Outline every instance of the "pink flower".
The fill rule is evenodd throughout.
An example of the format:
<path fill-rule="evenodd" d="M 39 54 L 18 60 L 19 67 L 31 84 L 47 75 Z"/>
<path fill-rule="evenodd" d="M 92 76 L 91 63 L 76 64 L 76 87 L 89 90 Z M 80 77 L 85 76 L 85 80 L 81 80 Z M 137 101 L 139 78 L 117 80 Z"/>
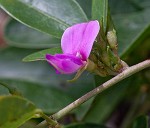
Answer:
<path fill-rule="evenodd" d="M 70 27 L 66 29 L 62 37 L 61 41 L 61 45 L 63 53 L 64 54 L 56 54 L 54 55 L 46 54 L 46 60 L 55 68 L 57 73 L 65 74 L 69 74 L 77 72 L 80 69 L 84 66 L 86 65 L 88 57 L 89 57 L 93 44 L 98 33 L 100 28 L 99 23 L 98 21 L 89 21 L 91 22 L 77 24 Z"/>

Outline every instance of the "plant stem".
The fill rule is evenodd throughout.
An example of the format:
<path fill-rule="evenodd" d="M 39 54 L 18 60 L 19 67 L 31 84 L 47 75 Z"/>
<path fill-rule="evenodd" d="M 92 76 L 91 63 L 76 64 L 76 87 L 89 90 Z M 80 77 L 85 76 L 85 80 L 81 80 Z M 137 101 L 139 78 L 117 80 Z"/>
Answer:
<path fill-rule="evenodd" d="M 45 119 L 46 123 L 43 124 L 41 123 L 34 128 L 48 128 L 46 127 L 51 128 L 60 128 L 60 126 L 58 122 L 51 117 L 49 117 L 46 115 L 40 110 L 36 113 L 39 115 L 41 116 L 39 117 L 43 117 L 41 118 Z"/>
<path fill-rule="evenodd" d="M 43 118 L 47 121 L 47 123 L 51 125 L 52 127 L 57 125 L 58 123 L 51 118 L 50 118 L 42 112 L 40 113 Z"/>
<path fill-rule="evenodd" d="M 56 120 L 57 120 L 64 116 L 74 109 L 81 105 L 81 104 L 85 102 L 94 96 L 100 93 L 113 85 L 130 76 L 133 74 L 134 74 L 146 68 L 150 67 L 150 59 L 148 60 L 146 60 L 140 63 L 133 66 L 129 67 L 121 73 L 104 83 L 91 91 L 81 97 L 67 106 L 51 116 L 53 118 Z M 43 126 L 41 125 L 45 126 L 48 125 L 46 121 L 41 122 L 38 126 Z"/>

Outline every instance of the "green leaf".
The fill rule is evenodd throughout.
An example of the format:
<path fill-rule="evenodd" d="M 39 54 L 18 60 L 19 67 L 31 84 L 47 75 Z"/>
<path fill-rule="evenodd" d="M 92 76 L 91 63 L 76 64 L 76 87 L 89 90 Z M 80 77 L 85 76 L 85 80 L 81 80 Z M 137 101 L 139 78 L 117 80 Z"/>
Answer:
<path fill-rule="evenodd" d="M 104 120 L 108 118 L 113 111 L 116 106 L 123 97 L 124 96 L 128 86 L 130 85 L 130 81 L 128 78 L 128 80 L 126 79 L 114 86 L 97 95 L 94 100 L 89 110 L 85 116 L 83 120 L 87 122 L 94 123 L 99 123 L 97 124 L 103 123 Z M 107 78 L 101 78 L 97 76 L 96 77 L 96 85 L 99 85 L 103 83 L 109 79 Z"/>
<path fill-rule="evenodd" d="M 93 124 L 87 123 L 76 123 L 78 124 L 73 124 L 63 127 L 66 128 L 108 128 L 102 125 Z"/>
<path fill-rule="evenodd" d="M 113 14 L 127 14 L 133 12 L 138 12 L 150 7 L 150 1 L 148 0 L 141 0 L 143 1 L 139 0 L 120 0 L 122 1 L 114 0 L 109 0 L 109 3 L 112 15 Z"/>
<path fill-rule="evenodd" d="M 19 21 L 31 27 L 36 29 L 54 36 L 60 38 L 64 30 L 68 27 L 76 23 L 87 21 L 87 18 L 85 14 L 79 5 L 75 0 L 41 0 L 32 1 L 30 0 L 0 0 L 0 4 L 3 9 L 7 12 L 14 18 Z"/>
<path fill-rule="evenodd" d="M 10 20 L 5 29 L 5 34 L 4 32 L 5 36 L 4 34 L 6 40 L 9 45 L 17 47 L 26 48 L 48 48 L 56 46 L 59 46 L 60 44 L 60 40 L 57 39 L 52 37 L 51 36 L 35 30 L 24 25 L 20 23 L 15 20 Z"/>
<path fill-rule="evenodd" d="M 143 116 L 139 116 L 133 123 L 132 128 L 148 128 L 148 118 L 149 120 L 148 116 L 142 115 Z"/>
<path fill-rule="evenodd" d="M 113 17 L 114 19 L 114 23 L 116 26 L 117 33 L 118 37 L 118 41 L 119 47 L 118 45 L 119 50 L 119 54 L 122 56 L 124 56 L 128 54 L 138 45 L 140 45 L 144 39 L 150 35 L 150 17 L 147 16 L 150 14 L 150 9 L 145 9 L 145 10 L 138 12 L 121 15 L 117 15 Z M 127 17 L 129 18 L 126 18 Z"/>
<path fill-rule="evenodd" d="M 10 85 L 15 88 L 20 92 L 21 92 L 22 96 L 28 99 L 33 102 L 36 106 L 46 113 L 53 113 L 59 111 L 59 110 L 67 105 L 73 101 L 73 98 L 63 91 L 55 87 L 51 86 L 43 86 L 45 85 L 35 83 L 22 81 L 18 80 L 8 80 L 6 79 L 2 81 Z"/>
<path fill-rule="evenodd" d="M 91 9 L 92 1 L 93 0 L 76 0 L 80 5 L 82 7 L 88 18 L 89 19 L 91 19 L 91 11 L 92 7 Z"/>
<path fill-rule="evenodd" d="M 58 86 L 61 85 L 62 81 L 67 81 L 65 80 L 70 79 L 74 76 L 68 75 L 70 76 L 64 75 L 60 75 L 56 74 L 54 68 L 47 63 L 48 62 L 41 61 L 28 63 L 22 62 L 22 58 L 23 58 L 28 55 L 37 51 L 38 50 L 31 50 L 27 49 L 15 48 L 10 47 L 2 50 L 0 50 L 0 59 L 1 57 L 0 66 L 0 79 L 5 79 L 18 80 L 30 82 L 41 84 Z"/>
<path fill-rule="evenodd" d="M 108 0 L 93 0 L 92 3 L 92 19 L 93 19 L 97 20 L 102 21 L 104 33 L 106 31 L 107 23 L 108 8 Z"/>
<path fill-rule="evenodd" d="M 1 57 L 0 66 L 0 79 L 10 79 L 26 81 L 31 82 L 36 82 L 40 84 L 40 83 L 49 84 L 51 80 L 47 78 L 52 77 L 55 81 L 55 77 L 51 76 L 50 75 L 51 72 L 49 67 L 50 66 L 43 62 L 30 63 L 26 63 L 22 62 L 22 58 L 34 52 L 36 52 L 36 50 L 21 49 L 15 48 L 8 48 L 4 49 L 1 49 L 0 52 L 0 59 Z M 52 82 L 51 83 L 55 83 L 53 82 Z"/>
<path fill-rule="evenodd" d="M 50 48 L 52 49 L 48 49 L 44 50 L 31 54 L 27 56 L 23 59 L 24 62 L 35 61 L 41 60 L 45 60 L 45 55 L 47 54 L 51 54 L 62 53 L 62 52 L 61 48 Z"/>
<path fill-rule="evenodd" d="M 13 96 L 0 96 L 0 118 L 1 116 L 0 123 L 0 127 L 3 128 L 16 128 L 23 124 L 24 123 L 28 120 L 34 117 L 35 117 L 36 112 L 37 114 L 37 110 L 35 106 L 36 105 L 34 105 L 29 101 L 25 99 L 19 97 Z"/>

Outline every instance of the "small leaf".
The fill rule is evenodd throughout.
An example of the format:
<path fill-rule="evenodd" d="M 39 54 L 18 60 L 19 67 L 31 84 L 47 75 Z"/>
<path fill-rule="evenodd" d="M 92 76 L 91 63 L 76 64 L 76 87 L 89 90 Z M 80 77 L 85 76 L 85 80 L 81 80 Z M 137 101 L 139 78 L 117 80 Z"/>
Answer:
<path fill-rule="evenodd" d="M 24 123 L 28 120 L 34 117 L 37 112 L 38 109 L 36 109 L 35 105 L 34 105 L 29 101 L 25 99 L 15 96 L 0 96 L 0 119 L 1 117 L 0 122 L 0 128 L 16 128 L 23 124 Z"/>
<path fill-rule="evenodd" d="M 11 19 L 13 20 L 10 20 L 8 24 L 6 26 L 4 35 L 7 42 L 5 42 L 12 46 L 23 48 L 50 48 L 55 46 L 55 47 L 60 45 L 60 40 L 49 35 L 38 31 L 28 27 L 20 23 L 15 20 Z"/>
<path fill-rule="evenodd" d="M 87 18 L 81 7 L 79 5 L 75 0 L 35 0 L 37 1 L 31 0 L 0 0 L 0 6 L 14 18 L 19 21 L 31 27 L 36 29 L 54 36 L 60 38 L 64 30 L 68 27 L 76 23 L 87 21 Z"/>
<path fill-rule="evenodd" d="M 50 48 L 52 49 L 48 49 L 44 50 L 31 54 L 27 56 L 23 59 L 24 62 L 35 61 L 41 60 L 45 60 L 45 55 L 47 54 L 51 54 L 62 53 L 62 52 L 61 48 Z"/>

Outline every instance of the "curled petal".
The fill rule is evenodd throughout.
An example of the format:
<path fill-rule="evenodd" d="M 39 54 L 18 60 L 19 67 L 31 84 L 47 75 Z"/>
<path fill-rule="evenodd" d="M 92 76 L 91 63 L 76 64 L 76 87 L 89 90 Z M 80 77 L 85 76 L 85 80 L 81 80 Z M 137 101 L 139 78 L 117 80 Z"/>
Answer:
<path fill-rule="evenodd" d="M 65 74 L 70 74 L 76 72 L 86 63 L 84 62 L 79 58 L 73 55 L 67 54 L 56 54 L 54 55 L 46 54 L 46 59 L 51 65 L 55 67 L 57 73 L 60 72 L 58 73 Z"/>
<path fill-rule="evenodd" d="M 70 54 L 77 55 L 77 53 L 81 54 L 82 58 L 82 60 L 87 60 L 87 57 L 88 59 L 90 53 L 95 39 L 98 33 L 100 28 L 99 23 L 98 21 L 90 21 L 90 22 L 78 24 L 77 25 L 73 25 L 73 26 L 66 29 L 62 37 L 61 41 L 61 45 L 63 52 L 63 53 L 68 54 L 68 53 Z"/>

